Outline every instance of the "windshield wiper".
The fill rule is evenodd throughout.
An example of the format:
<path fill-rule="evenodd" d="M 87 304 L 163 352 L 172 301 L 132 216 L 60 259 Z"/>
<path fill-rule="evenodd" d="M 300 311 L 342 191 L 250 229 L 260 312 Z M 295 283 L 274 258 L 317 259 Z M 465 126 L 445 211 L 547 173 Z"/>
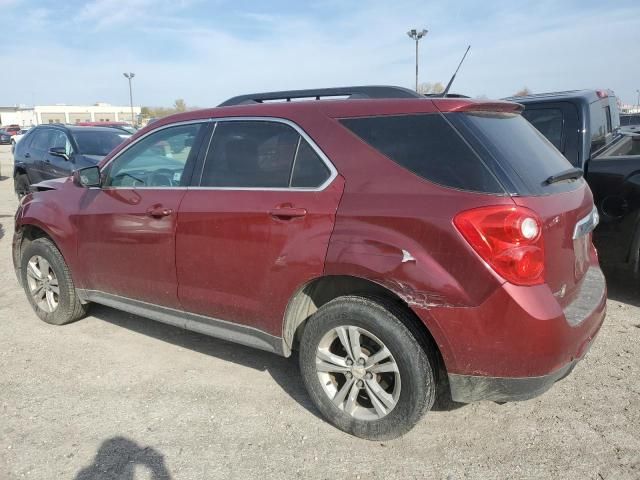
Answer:
<path fill-rule="evenodd" d="M 574 167 L 561 172 L 557 174 L 551 176 L 546 179 L 544 183 L 548 185 L 559 182 L 567 180 L 574 180 L 583 177 L 584 173 L 582 169 L 576 168 Z"/>

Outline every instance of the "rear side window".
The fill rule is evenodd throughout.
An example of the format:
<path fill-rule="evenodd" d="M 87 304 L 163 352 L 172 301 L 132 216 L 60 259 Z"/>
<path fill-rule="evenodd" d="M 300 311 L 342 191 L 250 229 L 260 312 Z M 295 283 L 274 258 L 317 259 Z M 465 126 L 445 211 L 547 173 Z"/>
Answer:
<path fill-rule="evenodd" d="M 591 151 L 592 153 L 598 150 L 604 146 L 606 142 L 607 128 L 608 128 L 605 110 L 599 100 L 590 104 L 590 119 L 591 141 Z"/>
<path fill-rule="evenodd" d="M 563 129 L 563 115 L 561 109 L 551 108 L 542 108 L 540 109 L 526 109 L 522 115 L 534 126 L 559 150 L 561 150 L 561 144 Z"/>
<path fill-rule="evenodd" d="M 421 115 L 386 116 L 344 119 L 340 122 L 367 143 L 396 163 L 423 178 L 441 185 L 458 189 L 487 193 L 503 194 L 504 190 L 482 161 L 445 119 L 440 114 L 423 114 Z"/>
<path fill-rule="evenodd" d="M 50 138 L 51 134 L 56 133 L 50 129 L 40 129 L 35 132 L 31 141 L 31 148 L 38 150 L 45 151 L 49 149 L 50 142 Z"/>
<path fill-rule="evenodd" d="M 329 179 L 331 172 L 313 149 L 297 131 L 284 123 L 268 121 L 227 121 L 217 123 L 212 141 L 204 163 L 200 185 L 211 187 L 242 188 L 318 188 Z"/>
<path fill-rule="evenodd" d="M 572 190 L 583 184 L 583 180 L 560 182 L 549 185 L 545 181 L 550 177 L 573 167 L 571 163 L 532 125 L 519 114 L 491 113 L 479 113 L 451 113 L 446 115 L 464 136 L 480 146 L 483 155 L 488 155 L 487 163 L 504 172 L 499 178 L 507 178 L 511 193 L 522 195 L 543 195 Z"/>

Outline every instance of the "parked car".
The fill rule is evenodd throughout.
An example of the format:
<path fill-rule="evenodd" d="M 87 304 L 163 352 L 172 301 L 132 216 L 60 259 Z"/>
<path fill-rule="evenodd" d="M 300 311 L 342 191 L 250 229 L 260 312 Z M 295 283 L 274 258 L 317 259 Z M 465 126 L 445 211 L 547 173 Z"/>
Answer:
<path fill-rule="evenodd" d="M 13 154 L 15 151 L 15 146 L 24 136 L 29 130 L 32 127 L 23 127 L 19 132 L 12 136 L 10 141 L 11 145 L 11 150 Z"/>
<path fill-rule="evenodd" d="M 136 133 L 137 129 L 129 124 L 125 122 L 79 122 L 75 124 L 78 126 L 89 126 L 108 127 L 115 128 L 126 132 L 132 135 Z"/>
<path fill-rule="evenodd" d="M 605 90 L 583 90 L 532 95 L 515 99 L 526 107 L 523 114 L 534 126 L 557 147 L 580 173 L 584 175 L 592 191 L 602 221 L 593 235 L 602 263 L 632 271 L 636 275 L 640 274 L 640 137 L 621 132 L 616 98 L 612 91 Z"/>
<path fill-rule="evenodd" d="M 6 145 L 11 144 L 12 135 L 4 130 L 0 130 L 0 144 L 2 144 Z"/>
<path fill-rule="evenodd" d="M 2 127 L 2 130 L 12 136 L 17 134 L 21 129 L 22 128 L 18 125 L 8 125 L 10 126 L 6 126 Z"/>
<path fill-rule="evenodd" d="M 29 193 L 30 185 L 44 180 L 61 177 L 67 177 L 76 169 L 96 164 L 114 148 L 128 138 L 130 134 L 109 128 L 87 127 L 80 127 L 57 124 L 55 125 L 42 125 L 33 128 L 26 133 L 23 139 L 16 144 L 14 150 L 14 187 L 17 195 L 21 197 Z"/>
<path fill-rule="evenodd" d="M 80 169 L 70 178 L 41 182 L 22 200 L 16 215 L 13 255 L 16 273 L 35 312 L 44 321 L 58 326 L 81 318 L 92 301 L 198 332 L 288 356 L 297 349 L 302 376 L 312 401 L 329 422 L 342 430 L 367 439 L 394 438 L 409 430 L 433 404 L 439 386 L 457 402 L 524 400 L 539 395 L 568 374 L 588 350 L 605 316 L 606 287 L 590 237 L 598 218 L 586 181 L 565 175 L 573 166 L 520 116 L 520 104 L 459 98 L 425 98 L 400 87 L 352 87 L 248 95 L 230 99 L 218 108 L 182 113 L 158 120 L 107 156 L 99 165 Z M 178 154 L 170 147 L 180 142 L 185 146 Z M 269 102 L 303 98 L 320 100 Z"/>

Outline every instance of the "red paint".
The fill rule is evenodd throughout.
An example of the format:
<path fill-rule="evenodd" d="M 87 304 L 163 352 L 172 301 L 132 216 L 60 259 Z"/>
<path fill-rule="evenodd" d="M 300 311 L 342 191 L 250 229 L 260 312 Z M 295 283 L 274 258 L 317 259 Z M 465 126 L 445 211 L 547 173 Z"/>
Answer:
<path fill-rule="evenodd" d="M 582 355 L 603 321 L 605 305 L 604 295 L 595 311 L 577 327 L 568 326 L 562 310 L 573 298 L 587 266 L 597 268 L 597 259 L 590 243 L 585 255 L 575 255 L 572 237 L 574 224 L 591 210 L 593 203 L 588 187 L 562 195 L 522 198 L 475 194 L 437 186 L 401 168 L 342 128 L 336 119 L 344 117 L 479 110 L 519 111 L 517 104 L 458 99 L 407 99 L 298 102 L 238 106 L 188 112 L 164 118 L 140 131 L 108 156 L 103 162 L 147 132 L 175 122 L 222 117 L 253 116 L 286 118 L 296 123 L 311 136 L 333 163 L 340 174 L 324 192 L 304 192 L 232 190 L 101 190 L 79 188 L 69 180 L 55 182 L 57 190 L 27 197 L 17 221 L 17 228 L 33 223 L 53 237 L 71 268 L 77 286 L 98 289 L 251 326 L 281 336 L 286 307 L 293 295 L 308 281 L 326 275 L 349 275 L 364 278 L 384 286 L 406 302 L 430 331 L 440 349 L 449 373 L 507 376 L 543 375 Z M 534 211 L 542 223 L 544 246 L 544 285 L 517 286 L 507 282 L 479 256 L 452 223 L 455 216 L 463 211 L 488 206 L 514 207 L 518 205 Z M 169 209 L 173 213 L 156 219 L 144 213 L 150 208 Z M 273 213 L 281 207 L 294 214 L 284 218 Z M 559 300 L 553 295 L 564 285 L 567 294 Z"/>

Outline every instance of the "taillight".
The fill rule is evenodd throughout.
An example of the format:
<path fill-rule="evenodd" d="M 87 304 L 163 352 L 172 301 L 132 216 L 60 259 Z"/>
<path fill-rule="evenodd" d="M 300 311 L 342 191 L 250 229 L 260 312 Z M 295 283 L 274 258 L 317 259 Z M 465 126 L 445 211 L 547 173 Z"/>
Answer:
<path fill-rule="evenodd" d="M 526 208 L 517 206 L 490 206 L 464 211 L 455 216 L 454 225 L 475 251 L 501 276 L 506 280 L 517 285 L 534 285 L 544 283 L 544 249 L 542 231 L 542 222 L 536 213 Z"/>

